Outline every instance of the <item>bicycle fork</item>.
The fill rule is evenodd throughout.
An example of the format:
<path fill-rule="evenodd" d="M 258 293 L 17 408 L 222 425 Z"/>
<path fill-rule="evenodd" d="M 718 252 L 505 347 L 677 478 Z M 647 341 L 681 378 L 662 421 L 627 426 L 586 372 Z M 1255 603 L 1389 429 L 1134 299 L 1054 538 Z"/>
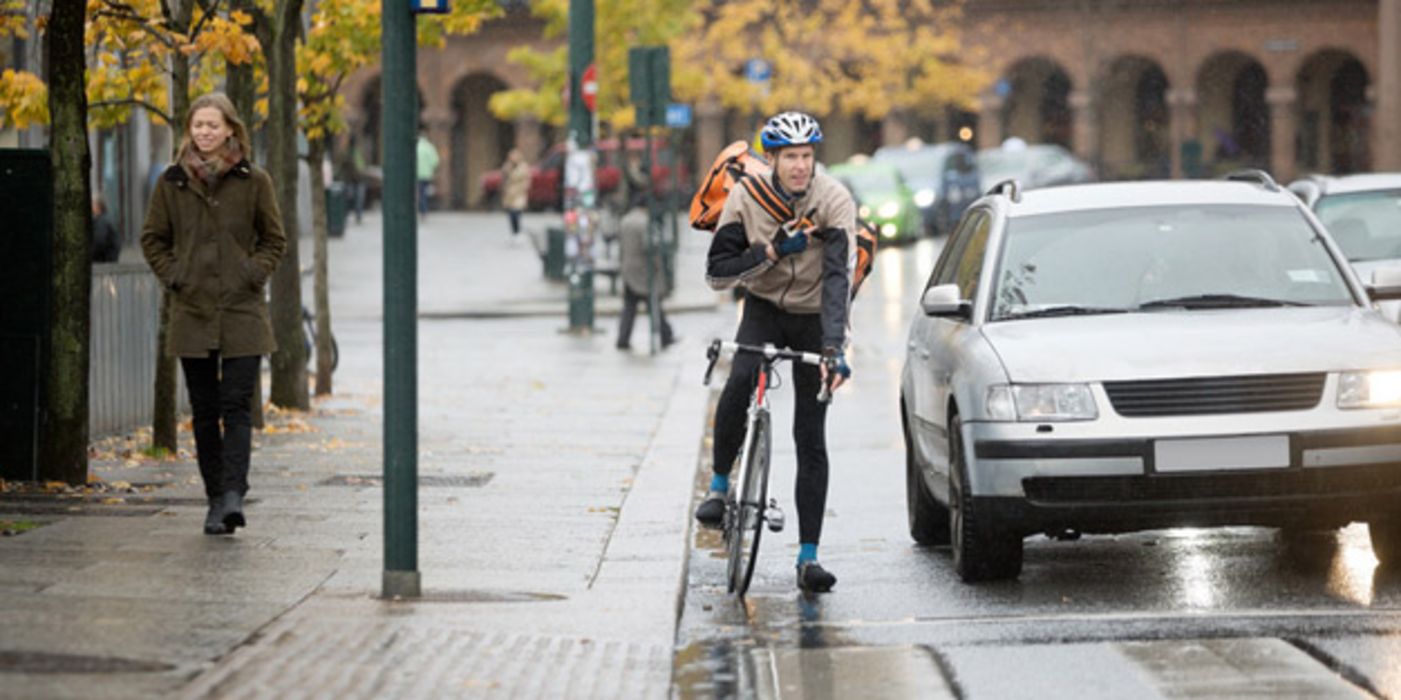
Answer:
<path fill-rule="evenodd" d="M 767 366 L 761 366 L 753 403 L 750 408 L 746 443 L 754 438 L 755 428 L 760 419 L 759 413 L 768 413 L 767 392 L 770 382 L 769 376 L 771 371 Z M 768 502 L 758 514 L 765 523 L 770 531 L 775 533 L 783 531 L 785 524 L 785 516 L 778 504 L 776 498 L 769 498 Z M 744 454 L 748 454 L 747 444 Z M 769 478 L 766 472 L 765 479 Z"/>

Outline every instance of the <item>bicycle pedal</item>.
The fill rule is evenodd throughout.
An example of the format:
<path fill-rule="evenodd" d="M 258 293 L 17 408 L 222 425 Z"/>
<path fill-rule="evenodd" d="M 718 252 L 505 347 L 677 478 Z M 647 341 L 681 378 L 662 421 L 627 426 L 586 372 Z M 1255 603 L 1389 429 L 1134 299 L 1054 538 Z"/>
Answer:
<path fill-rule="evenodd" d="M 772 532 L 780 532 L 784 529 L 785 521 L 785 516 L 782 510 L 778 506 L 775 500 L 771 499 L 769 504 L 764 513 L 764 517 L 767 523 L 768 529 Z"/>

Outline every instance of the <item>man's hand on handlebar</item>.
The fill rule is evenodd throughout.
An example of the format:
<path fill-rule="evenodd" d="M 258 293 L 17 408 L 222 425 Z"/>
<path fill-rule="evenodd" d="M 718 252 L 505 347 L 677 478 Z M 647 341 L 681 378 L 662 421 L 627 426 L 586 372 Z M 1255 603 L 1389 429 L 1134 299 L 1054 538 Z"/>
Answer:
<path fill-rule="evenodd" d="M 845 359 L 844 353 L 833 348 L 826 348 L 823 353 L 823 362 L 819 365 L 822 383 L 829 388 L 829 392 L 835 392 L 851 375 L 851 370 Z"/>

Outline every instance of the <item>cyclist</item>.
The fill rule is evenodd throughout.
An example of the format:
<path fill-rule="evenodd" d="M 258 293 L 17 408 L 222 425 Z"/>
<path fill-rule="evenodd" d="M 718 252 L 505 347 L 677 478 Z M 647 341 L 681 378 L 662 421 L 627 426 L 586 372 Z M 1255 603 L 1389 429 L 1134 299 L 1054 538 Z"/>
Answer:
<path fill-rule="evenodd" d="M 821 384 L 828 383 L 833 391 L 851 374 L 844 355 L 852 275 L 855 257 L 856 207 L 848 191 L 837 180 L 816 171 L 815 148 L 823 139 L 818 121 L 803 112 L 784 112 L 769 119 L 761 133 L 761 143 L 772 166 L 771 189 L 798 213 L 793 221 L 778 224 L 747 187 L 735 187 L 727 197 L 707 256 L 707 280 L 716 290 L 742 285 L 746 291 L 742 318 L 734 340 L 753 345 L 768 344 L 824 354 L 823 365 L 793 365 L 795 408 L 793 432 L 797 453 L 796 501 L 799 521 L 800 549 L 797 561 L 797 584 L 806 592 L 827 592 L 837 580 L 817 562 L 828 484 L 828 458 L 825 443 L 826 405 L 817 399 Z M 747 405 L 757 379 L 758 357 L 739 353 L 734 362 L 716 411 L 713 447 L 714 474 L 707 497 L 694 514 L 703 525 L 717 528 L 723 521 L 729 473 L 744 440 Z"/>

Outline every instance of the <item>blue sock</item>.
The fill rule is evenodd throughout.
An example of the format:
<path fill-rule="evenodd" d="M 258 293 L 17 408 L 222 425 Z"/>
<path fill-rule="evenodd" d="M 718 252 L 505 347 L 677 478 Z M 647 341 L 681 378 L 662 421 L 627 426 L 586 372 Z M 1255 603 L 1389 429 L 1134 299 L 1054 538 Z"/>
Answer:
<path fill-rule="evenodd" d="M 729 484 L 728 475 L 718 474 L 719 473 L 713 475 L 709 490 L 712 492 L 727 492 Z"/>
<path fill-rule="evenodd" d="M 800 566 L 804 563 L 809 562 L 813 562 L 817 560 L 817 544 L 813 543 L 801 543 L 800 548 L 796 563 Z"/>

